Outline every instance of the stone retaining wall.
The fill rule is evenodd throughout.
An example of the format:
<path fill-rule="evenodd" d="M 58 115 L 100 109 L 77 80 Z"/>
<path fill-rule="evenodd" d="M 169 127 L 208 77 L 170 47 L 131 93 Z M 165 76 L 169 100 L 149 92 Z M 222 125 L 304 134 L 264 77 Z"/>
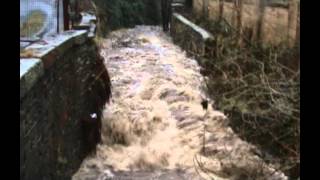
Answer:
<path fill-rule="evenodd" d="M 96 145 L 100 140 L 100 132 L 101 124 L 100 119 L 103 107 L 109 99 L 111 93 L 109 76 L 102 59 L 98 52 L 98 48 L 92 38 L 88 37 L 88 33 L 85 29 L 77 31 L 74 30 L 65 32 L 54 37 L 49 37 L 28 47 L 21 53 L 20 64 L 20 179 L 28 180 L 41 179 L 69 179 L 76 172 L 85 156 L 94 150 Z"/>
<path fill-rule="evenodd" d="M 212 56 L 213 50 L 214 39 L 212 34 L 193 23 L 184 17 L 180 14 L 176 13 L 173 13 L 171 27 L 171 35 L 173 39 L 173 41 L 185 50 L 186 50 L 189 55 L 192 55 L 198 57 L 203 57 Z"/>

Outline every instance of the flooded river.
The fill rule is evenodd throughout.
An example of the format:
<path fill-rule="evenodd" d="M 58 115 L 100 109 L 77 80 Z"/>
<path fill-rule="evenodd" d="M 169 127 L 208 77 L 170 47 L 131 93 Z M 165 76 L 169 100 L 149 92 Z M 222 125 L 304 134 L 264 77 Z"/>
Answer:
<path fill-rule="evenodd" d="M 102 43 L 101 55 L 105 58 L 105 64 L 111 77 L 113 95 L 111 103 L 106 105 L 102 122 L 102 135 L 103 143 L 98 145 L 96 154 L 86 158 L 78 172 L 74 175 L 73 180 L 106 179 L 175 179 L 179 180 L 214 179 L 259 179 L 253 175 L 263 174 L 265 178 L 260 179 L 287 179 L 283 174 L 275 171 L 272 165 L 264 163 L 257 155 L 259 151 L 253 146 L 239 138 L 228 125 L 228 120 L 224 114 L 214 109 L 212 105 L 213 101 L 209 99 L 209 105 L 207 110 L 203 109 L 201 102 L 207 98 L 204 88 L 203 78 L 199 72 L 200 68 L 195 60 L 186 56 L 185 52 L 171 42 L 169 36 L 163 33 L 159 27 L 147 26 L 137 26 L 136 28 L 120 30 L 111 33 Z"/>

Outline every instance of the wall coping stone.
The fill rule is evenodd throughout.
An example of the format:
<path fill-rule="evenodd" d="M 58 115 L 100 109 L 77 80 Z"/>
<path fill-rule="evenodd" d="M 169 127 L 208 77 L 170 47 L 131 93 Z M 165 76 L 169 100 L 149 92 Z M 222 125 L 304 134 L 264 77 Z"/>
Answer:
<path fill-rule="evenodd" d="M 83 12 L 81 13 L 82 17 L 81 22 L 73 27 L 74 29 L 79 30 L 88 30 L 88 37 L 93 38 L 95 36 L 96 26 L 96 22 L 97 20 L 95 16 L 91 14 L 86 12 Z"/>
<path fill-rule="evenodd" d="M 33 44 L 25 48 L 25 52 L 26 51 L 30 52 L 27 58 L 23 58 L 25 57 L 20 57 L 20 100 L 26 94 L 37 81 L 40 77 L 44 75 L 44 72 L 52 66 L 57 59 L 72 47 L 78 45 L 85 43 L 89 39 L 87 30 L 69 30 L 71 31 L 66 31 L 59 34 L 43 38 L 41 41 L 33 43 Z"/>
<path fill-rule="evenodd" d="M 186 25 L 190 27 L 195 31 L 201 35 L 204 41 L 212 40 L 213 38 L 212 34 L 207 31 L 204 29 L 195 24 L 184 17 L 181 14 L 177 13 L 173 13 L 173 17 L 177 19 Z"/>

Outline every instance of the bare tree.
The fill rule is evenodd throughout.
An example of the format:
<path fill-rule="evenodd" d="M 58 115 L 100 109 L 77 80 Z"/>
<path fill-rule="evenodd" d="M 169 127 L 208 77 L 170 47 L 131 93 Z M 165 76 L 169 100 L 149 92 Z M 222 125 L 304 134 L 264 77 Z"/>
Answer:
<path fill-rule="evenodd" d="M 160 9 L 161 5 L 159 0 L 134 0 L 136 1 L 128 0 L 91 0 L 94 8 L 97 19 L 97 34 L 100 36 L 104 36 L 110 31 L 118 28 L 127 27 L 131 27 L 138 24 L 156 24 L 160 23 Z"/>

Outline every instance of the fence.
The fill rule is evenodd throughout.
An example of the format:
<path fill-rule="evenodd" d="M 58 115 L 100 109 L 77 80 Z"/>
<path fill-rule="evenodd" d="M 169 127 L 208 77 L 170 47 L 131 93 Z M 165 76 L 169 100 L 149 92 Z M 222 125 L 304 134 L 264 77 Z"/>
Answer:
<path fill-rule="evenodd" d="M 78 6 L 79 0 L 20 0 L 20 39 L 30 41 L 30 39 L 41 39 L 42 37 L 51 35 L 59 33 L 65 30 L 69 30 L 74 22 L 80 19 Z"/>
<path fill-rule="evenodd" d="M 255 40 L 266 43 L 277 44 L 283 42 L 287 42 L 289 46 L 295 45 L 299 45 L 300 41 L 300 0 L 194 0 L 193 7 L 194 5 L 194 10 L 197 14 L 201 14 L 205 17 L 211 19 L 219 20 L 223 19 L 238 31 L 239 37 L 243 37 L 249 39 L 250 41 Z"/>

